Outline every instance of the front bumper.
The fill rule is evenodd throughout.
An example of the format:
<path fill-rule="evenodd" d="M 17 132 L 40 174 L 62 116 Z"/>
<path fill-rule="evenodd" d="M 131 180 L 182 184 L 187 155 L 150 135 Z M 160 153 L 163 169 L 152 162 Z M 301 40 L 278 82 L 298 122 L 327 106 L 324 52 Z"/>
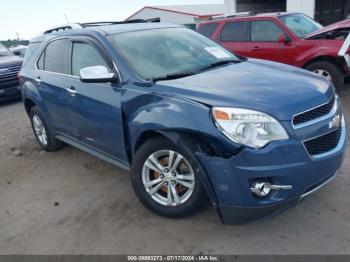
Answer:
<path fill-rule="evenodd" d="M 5 101 L 14 99 L 22 97 L 21 96 L 20 86 L 16 86 L 18 85 L 14 86 L 8 87 L 4 89 L 0 89 L 0 101 Z"/>
<path fill-rule="evenodd" d="M 341 127 L 342 135 L 336 149 L 331 151 L 316 158 L 309 155 L 302 142 L 296 138 L 287 141 L 275 142 L 260 150 L 246 148 L 236 156 L 228 159 L 217 157 L 210 157 L 206 155 L 198 155 L 199 160 L 204 167 L 212 183 L 217 199 L 217 207 L 222 219 L 225 224 L 241 224 L 251 222 L 277 214 L 292 206 L 304 197 L 318 189 L 331 180 L 342 165 L 347 141 L 347 132 L 344 120 Z M 264 180 L 276 185 L 292 185 L 292 190 L 273 191 L 266 197 L 259 198 L 252 193 L 251 187 L 254 182 Z"/>

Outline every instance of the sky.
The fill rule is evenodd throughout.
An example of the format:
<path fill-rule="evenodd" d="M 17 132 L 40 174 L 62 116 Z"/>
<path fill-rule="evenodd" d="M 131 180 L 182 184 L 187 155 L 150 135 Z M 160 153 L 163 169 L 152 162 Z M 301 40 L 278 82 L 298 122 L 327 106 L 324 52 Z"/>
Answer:
<path fill-rule="evenodd" d="M 65 15 L 66 14 L 70 22 L 108 21 L 119 21 L 123 20 L 146 5 L 148 6 L 192 4 L 219 4 L 224 2 L 224 0 L 123 0 L 33 0 L 15 1 L 13 0 L 3 1 L 0 2 L 0 40 L 15 39 L 18 32 L 20 39 L 29 39 L 36 36 L 47 29 L 59 25 L 66 24 Z"/>

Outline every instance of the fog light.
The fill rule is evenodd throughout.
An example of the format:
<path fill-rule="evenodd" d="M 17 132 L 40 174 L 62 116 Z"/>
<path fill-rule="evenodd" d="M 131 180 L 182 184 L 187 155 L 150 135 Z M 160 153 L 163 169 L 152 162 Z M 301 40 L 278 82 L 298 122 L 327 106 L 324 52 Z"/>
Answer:
<path fill-rule="evenodd" d="M 264 197 L 268 195 L 271 191 L 271 188 L 269 183 L 265 182 L 255 182 L 252 187 L 251 190 L 253 193 L 254 194 L 259 197 Z"/>
<path fill-rule="evenodd" d="M 280 191 L 281 190 L 292 190 L 292 185 L 273 185 L 268 182 L 256 182 L 252 185 L 251 189 L 252 193 L 257 196 L 260 197 L 265 197 L 269 195 L 270 194 L 272 190 Z"/>

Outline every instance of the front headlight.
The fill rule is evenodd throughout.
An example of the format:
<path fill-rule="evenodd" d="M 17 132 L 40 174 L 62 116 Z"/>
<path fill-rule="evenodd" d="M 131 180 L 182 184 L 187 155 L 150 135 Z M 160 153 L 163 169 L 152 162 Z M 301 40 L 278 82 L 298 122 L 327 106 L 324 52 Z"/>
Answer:
<path fill-rule="evenodd" d="M 234 142 L 254 148 L 261 148 L 273 141 L 286 140 L 290 138 L 279 122 L 270 116 L 264 113 L 246 109 L 232 108 L 222 108 L 216 107 L 212 109 L 212 114 L 215 120 L 217 127 L 230 139 Z"/>

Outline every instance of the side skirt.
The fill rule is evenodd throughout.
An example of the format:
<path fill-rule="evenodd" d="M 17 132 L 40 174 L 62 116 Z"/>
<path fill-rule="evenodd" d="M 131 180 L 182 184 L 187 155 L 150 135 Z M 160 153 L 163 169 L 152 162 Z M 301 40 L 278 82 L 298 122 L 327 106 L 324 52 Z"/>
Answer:
<path fill-rule="evenodd" d="M 82 144 L 81 142 L 63 135 L 57 135 L 56 138 L 68 144 L 94 156 L 111 164 L 121 168 L 127 171 L 131 171 L 129 163 L 122 161 L 104 153 L 87 145 Z"/>

